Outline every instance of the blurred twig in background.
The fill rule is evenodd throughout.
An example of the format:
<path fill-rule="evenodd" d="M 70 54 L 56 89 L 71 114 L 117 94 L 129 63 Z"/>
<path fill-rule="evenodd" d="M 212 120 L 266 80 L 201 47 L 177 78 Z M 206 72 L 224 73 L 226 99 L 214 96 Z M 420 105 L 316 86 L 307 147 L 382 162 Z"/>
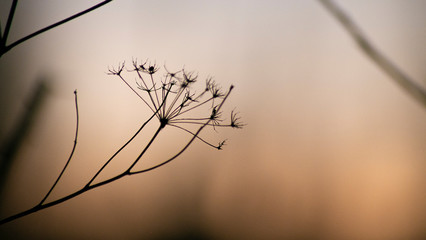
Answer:
<path fill-rule="evenodd" d="M 351 36 L 355 41 L 363 52 L 370 58 L 383 70 L 402 88 L 412 97 L 425 107 L 426 107 L 426 90 L 424 89 L 418 84 L 403 72 L 395 65 L 381 53 L 368 41 L 366 37 L 359 28 L 341 8 L 336 5 L 332 0 L 319 0 L 330 12 L 343 26 L 347 30 Z"/>
<path fill-rule="evenodd" d="M 56 27 L 74 19 L 94 10 L 112 1 L 113 0 L 106 0 L 99 3 L 92 7 L 80 12 L 60 21 L 53 24 L 37 31 L 22 38 L 8 45 L 6 44 L 13 18 L 18 1 L 19 0 L 13 0 L 11 8 L 8 17 L 7 23 L 6 24 L 4 33 L 1 33 L 1 27 L 0 30 L 0 57 L 14 47 L 20 44 L 25 41 L 30 39 L 40 34 Z"/>
<path fill-rule="evenodd" d="M 33 90 L 32 96 L 28 100 L 28 102 L 25 111 L 20 119 L 15 126 L 15 129 L 11 133 L 11 134 L 6 140 L 0 147 L 0 200 L 2 199 L 1 197 L 4 184 L 6 182 L 9 170 L 14 158 L 27 134 L 30 131 L 34 121 L 42 105 L 46 95 L 48 87 L 47 85 L 47 81 L 41 78 L 37 83 Z"/>

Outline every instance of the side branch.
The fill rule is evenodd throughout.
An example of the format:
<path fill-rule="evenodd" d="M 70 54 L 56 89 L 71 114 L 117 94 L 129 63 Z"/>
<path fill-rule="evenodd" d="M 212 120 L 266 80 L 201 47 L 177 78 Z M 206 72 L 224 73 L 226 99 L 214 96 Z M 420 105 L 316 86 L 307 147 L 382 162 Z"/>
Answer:
<path fill-rule="evenodd" d="M 74 142 L 72 150 L 68 159 L 65 165 L 57 179 L 48 192 L 39 204 L 40 205 L 42 205 L 48 197 L 55 187 L 59 181 L 66 169 L 70 162 L 72 158 L 76 148 L 78 135 L 79 125 L 79 116 L 78 107 L 77 90 L 74 91 L 75 99 L 76 117 L 76 126 Z"/>
<path fill-rule="evenodd" d="M 413 98 L 425 107 L 426 107 L 426 90 L 422 88 L 422 86 L 418 84 L 403 72 L 372 45 L 357 26 L 344 11 L 337 6 L 332 0 L 319 0 L 324 6 L 342 25 L 348 32 L 364 53 L 372 60 L 384 71 L 403 89 Z"/>
<path fill-rule="evenodd" d="M 86 185 L 85 188 L 88 188 L 102 171 L 128 144 L 134 140 L 134 139 L 142 130 L 156 115 L 158 111 L 158 110 L 152 114 L 148 120 L 144 122 L 141 126 L 131 138 L 120 148 L 110 157 L 107 161 L 89 181 Z"/>

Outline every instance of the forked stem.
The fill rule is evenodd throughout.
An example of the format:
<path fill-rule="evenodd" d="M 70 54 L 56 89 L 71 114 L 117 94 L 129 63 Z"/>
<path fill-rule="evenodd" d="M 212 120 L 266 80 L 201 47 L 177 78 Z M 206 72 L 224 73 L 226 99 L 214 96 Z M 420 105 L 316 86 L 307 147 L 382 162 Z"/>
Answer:
<path fill-rule="evenodd" d="M 107 165 L 128 145 L 155 116 L 161 115 L 159 112 L 165 103 L 173 85 L 171 83 L 165 95 L 161 95 L 162 100 L 157 102 L 158 106 L 156 106 L 155 112 L 150 117 L 122 147 L 118 149 L 87 183 L 81 189 L 70 194 L 50 202 L 45 202 L 58 183 L 70 162 L 76 149 L 79 124 L 77 93 L 75 90 L 75 100 L 77 121 L 75 138 L 73 148 L 69 157 L 64 167 L 53 185 L 39 204 L 25 211 L 16 214 L 1 220 L 0 221 L 0 225 L 45 209 L 59 204 L 76 197 L 88 191 L 115 181 L 124 177 L 154 170 L 170 162 L 179 156 L 192 144 L 195 139 L 202 139 L 198 136 L 203 129 L 207 126 L 212 126 L 211 121 L 215 122 L 222 107 L 233 89 L 233 85 L 224 96 L 220 104 L 215 106 L 212 111 L 212 114 L 207 118 L 199 118 L 199 120 L 206 120 L 198 129 L 195 133 L 190 132 L 192 136 L 185 146 L 174 155 L 165 161 L 152 167 L 138 171 L 132 171 L 132 170 L 152 145 L 161 131 L 163 129 L 168 125 L 175 126 L 169 121 L 171 116 L 165 115 L 159 117 L 160 125 L 149 141 L 127 170 L 115 176 L 99 182 L 95 183 L 94 182 Z M 179 96 L 173 100 L 175 101 L 182 94 L 183 90 L 176 94 Z"/>

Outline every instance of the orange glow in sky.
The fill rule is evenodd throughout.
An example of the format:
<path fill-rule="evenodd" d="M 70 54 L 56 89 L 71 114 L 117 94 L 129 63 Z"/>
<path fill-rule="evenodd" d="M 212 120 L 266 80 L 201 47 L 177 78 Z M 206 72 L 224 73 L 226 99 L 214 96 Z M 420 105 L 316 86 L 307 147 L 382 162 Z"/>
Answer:
<path fill-rule="evenodd" d="M 54 207 L 33 214 L 0 227 L 0 238 L 13 239 L 170 239 L 174 237 L 205 239 L 370 239 L 378 240 L 420 239 L 425 237 L 426 207 L 426 109 L 403 91 L 361 51 L 343 28 L 318 1 L 138 1 L 125 0 L 112 2 L 90 13 L 17 46 L 0 58 L 0 140 L 5 141 L 25 108 L 27 99 L 39 78 L 47 79 L 48 94 L 12 165 L 4 188 L 0 207 L 1 218 L 29 208 L 39 202 L 59 174 L 72 148 L 75 123 L 74 89 L 78 90 L 81 128 L 76 153 L 68 169 L 51 198 L 58 198 L 81 188 L 102 165 L 137 129 L 151 112 L 117 77 L 107 75 L 108 68 L 125 61 L 129 67 L 133 58 L 148 59 L 173 71 L 183 67 L 197 72 L 201 81 L 211 76 L 226 89 L 232 84 L 236 86 L 224 108 L 227 112 L 235 108 L 247 125 L 241 130 L 221 129 L 204 133 L 210 139 L 229 139 L 223 151 L 217 151 L 197 141 L 174 162 L 149 173 L 124 178 Z M 336 1 L 358 24 L 374 45 L 420 85 L 425 86 L 426 38 L 426 3 L 422 1 L 383 0 L 369 1 Z M 40 1 L 19 1 L 8 42 L 12 42 L 43 27 L 96 4 L 98 1 Z M 148 165 L 172 154 L 182 141 L 190 137 L 187 133 L 166 129 L 143 162 Z M 106 174 L 115 174 L 137 155 L 157 126 L 153 124 L 137 141 L 119 156 Z M 0 4 L 1 26 L 3 31 L 11 1 L 4 1 Z M 132 83 L 134 75 L 125 72 Z"/>

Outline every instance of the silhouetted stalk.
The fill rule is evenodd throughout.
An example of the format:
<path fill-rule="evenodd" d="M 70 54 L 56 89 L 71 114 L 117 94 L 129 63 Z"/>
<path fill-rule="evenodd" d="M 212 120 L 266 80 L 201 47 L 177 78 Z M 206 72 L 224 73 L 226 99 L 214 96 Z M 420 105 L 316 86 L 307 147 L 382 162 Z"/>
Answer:
<path fill-rule="evenodd" d="M 132 164 L 127 170 L 126 173 L 129 173 L 131 170 L 137 163 L 149 148 L 160 132 L 164 127 L 163 123 L 157 130 L 154 134 L 150 141 L 148 143 L 143 150 L 135 160 Z"/>
<path fill-rule="evenodd" d="M 79 127 L 79 114 L 78 107 L 77 90 L 74 91 L 75 98 L 76 118 L 76 127 L 74 141 L 73 147 L 68 159 L 65 165 L 55 182 L 50 189 L 43 199 L 41 201 L 38 205 L 42 205 L 48 197 L 53 190 L 65 171 L 71 160 L 75 151 L 77 144 L 78 133 Z"/>
<path fill-rule="evenodd" d="M 330 12 L 342 25 L 348 32 L 358 45 L 362 51 L 380 67 L 384 71 L 403 89 L 412 97 L 425 107 L 426 107 L 426 90 L 424 89 L 406 74 L 402 71 L 394 64 L 374 47 L 367 39 L 359 28 L 342 9 L 339 8 L 333 1 L 329 0 L 319 0 Z"/>
<path fill-rule="evenodd" d="M 121 174 L 101 182 L 95 184 L 90 186 L 86 186 L 79 190 L 73 193 L 61 198 L 51 202 L 37 205 L 34 207 L 20 213 L 11 216 L 4 219 L 0 220 L 0 225 L 4 224 L 31 214 L 39 211 L 59 204 L 76 197 L 88 191 L 101 186 L 119 179 L 130 174 L 123 173 Z"/>
<path fill-rule="evenodd" d="M 153 85 L 155 96 L 156 96 L 157 104 L 160 105 L 160 104 L 157 92 L 155 89 L 156 88 L 152 74 L 150 74 L 150 78 Z"/>
<path fill-rule="evenodd" d="M 120 75 L 119 74 L 120 79 L 136 94 L 151 110 L 151 111 L 156 113 L 158 112 L 154 110 L 142 96 L 138 93 L 137 93 L 135 89 L 131 87 L 129 83 Z"/>
<path fill-rule="evenodd" d="M 85 187 L 88 187 L 96 178 L 111 161 L 131 142 L 134 140 L 134 139 L 141 131 L 152 119 L 156 114 L 156 111 L 149 119 L 142 124 L 142 125 L 130 139 L 121 147 L 111 156 L 108 160 L 98 171 L 86 185 Z"/>
<path fill-rule="evenodd" d="M 156 105 L 154 100 L 151 94 L 152 89 L 148 87 L 148 86 L 144 80 L 140 73 L 140 71 L 137 65 L 134 61 L 135 70 L 137 73 L 137 74 L 143 85 L 144 86 L 140 85 L 139 87 L 140 89 L 145 91 L 147 92 L 152 103 L 154 107 L 155 109 L 156 107 Z M 151 107 L 147 102 L 146 104 L 151 108 Z M 127 85 L 131 88 L 133 88 L 129 86 L 131 85 Z M 141 66 L 143 66 L 142 64 Z M 144 101 L 145 103 L 145 100 Z"/>

